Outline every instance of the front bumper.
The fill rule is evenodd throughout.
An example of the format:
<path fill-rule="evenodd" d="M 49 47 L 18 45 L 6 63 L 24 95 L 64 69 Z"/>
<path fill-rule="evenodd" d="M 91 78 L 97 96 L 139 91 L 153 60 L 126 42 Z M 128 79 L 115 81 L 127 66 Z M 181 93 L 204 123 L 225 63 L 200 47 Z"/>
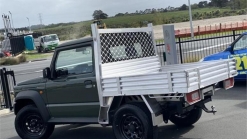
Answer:
<path fill-rule="evenodd" d="M 52 44 L 54 45 L 49 45 L 43 49 L 47 50 L 45 51 L 51 51 L 55 49 L 58 45 L 59 44 Z"/>

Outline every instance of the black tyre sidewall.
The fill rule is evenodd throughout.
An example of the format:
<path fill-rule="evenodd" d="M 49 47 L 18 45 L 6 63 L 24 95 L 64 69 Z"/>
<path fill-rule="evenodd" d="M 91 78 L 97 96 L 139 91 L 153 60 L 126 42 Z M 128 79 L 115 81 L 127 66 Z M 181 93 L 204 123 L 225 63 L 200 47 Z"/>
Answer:
<path fill-rule="evenodd" d="M 37 49 L 38 54 L 39 53 L 41 53 L 41 48 L 39 46 Z"/>
<path fill-rule="evenodd" d="M 144 130 L 144 134 L 145 134 L 143 139 L 153 139 L 153 127 L 152 122 L 150 118 L 152 116 L 148 116 L 148 114 L 152 115 L 149 113 L 145 113 L 144 110 L 139 107 L 134 105 L 127 104 L 125 105 L 124 105 L 120 108 L 117 111 L 114 116 L 113 123 L 113 131 L 116 139 L 125 139 L 125 138 L 121 133 L 120 128 L 120 124 L 123 117 L 123 115 L 127 114 L 129 113 L 134 115 L 139 119 L 142 124 Z"/>
<path fill-rule="evenodd" d="M 202 110 L 201 108 L 198 108 L 194 109 L 190 111 L 188 116 L 184 118 L 180 118 L 174 115 L 170 117 L 170 121 L 175 124 L 175 125 L 184 127 L 193 125 L 195 123 L 199 120 L 202 114 Z"/>
<path fill-rule="evenodd" d="M 24 139 L 48 139 L 50 135 L 51 135 L 54 130 L 54 125 L 50 124 L 46 124 L 46 126 L 47 126 L 45 130 L 42 134 L 43 135 L 37 136 L 30 136 L 26 134 L 25 134 L 20 124 L 22 124 L 20 123 L 24 121 L 23 120 L 28 113 L 35 113 L 39 115 L 41 117 L 39 112 L 37 108 L 32 105 L 30 105 L 23 107 L 17 114 L 15 120 L 15 127 L 16 131 L 21 138 Z"/>

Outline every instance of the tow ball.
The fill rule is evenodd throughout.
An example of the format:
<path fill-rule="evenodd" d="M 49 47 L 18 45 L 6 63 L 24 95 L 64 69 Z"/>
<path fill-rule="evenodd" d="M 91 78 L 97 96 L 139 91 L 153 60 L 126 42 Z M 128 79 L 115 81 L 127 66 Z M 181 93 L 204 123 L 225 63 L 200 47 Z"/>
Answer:
<path fill-rule="evenodd" d="M 201 108 L 207 113 L 213 113 L 215 116 L 215 114 L 217 111 L 215 108 L 215 106 L 211 106 L 211 110 L 208 109 L 204 104 L 201 104 L 197 106 Z"/>

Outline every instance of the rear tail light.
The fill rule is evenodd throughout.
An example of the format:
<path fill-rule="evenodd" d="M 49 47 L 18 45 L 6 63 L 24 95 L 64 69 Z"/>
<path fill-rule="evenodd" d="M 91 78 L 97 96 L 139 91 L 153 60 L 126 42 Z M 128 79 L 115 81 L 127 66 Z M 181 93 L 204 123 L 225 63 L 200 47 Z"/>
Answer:
<path fill-rule="evenodd" d="M 185 98 L 186 96 L 186 101 L 191 105 L 201 100 L 200 94 L 198 90 L 197 91 L 191 92 L 187 94 L 186 94 Z"/>
<path fill-rule="evenodd" d="M 229 78 L 231 79 L 228 79 L 224 81 L 223 80 L 223 85 L 224 89 L 227 89 L 225 90 L 232 88 L 234 85 L 234 78 Z"/>

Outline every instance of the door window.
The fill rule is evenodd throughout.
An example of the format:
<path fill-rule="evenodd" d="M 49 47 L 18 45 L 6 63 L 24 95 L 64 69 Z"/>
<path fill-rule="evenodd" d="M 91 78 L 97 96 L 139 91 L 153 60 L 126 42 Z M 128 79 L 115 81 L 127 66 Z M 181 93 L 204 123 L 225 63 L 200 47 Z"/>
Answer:
<path fill-rule="evenodd" d="M 56 71 L 59 70 L 66 70 L 68 71 L 68 75 L 74 75 L 81 74 L 90 73 L 93 71 L 92 58 L 92 47 L 90 46 L 86 47 L 84 47 L 71 49 L 62 51 L 60 51 L 57 57 L 56 64 L 55 62 L 55 67 Z"/>
<path fill-rule="evenodd" d="M 247 35 L 242 36 L 235 44 L 234 47 L 234 51 L 238 50 L 247 49 Z"/>

